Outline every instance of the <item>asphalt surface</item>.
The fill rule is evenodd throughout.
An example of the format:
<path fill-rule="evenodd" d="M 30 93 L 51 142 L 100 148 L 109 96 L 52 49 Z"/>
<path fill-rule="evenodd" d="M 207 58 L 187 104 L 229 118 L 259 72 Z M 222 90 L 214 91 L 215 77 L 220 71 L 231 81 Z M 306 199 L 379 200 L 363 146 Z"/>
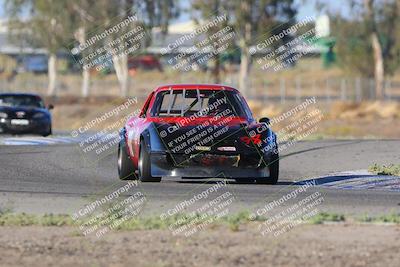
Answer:
<path fill-rule="evenodd" d="M 295 198 L 287 199 L 278 206 L 281 210 L 318 191 L 323 200 L 318 206 L 317 210 L 357 215 L 376 215 L 400 211 L 400 178 L 392 177 L 392 188 L 380 187 L 379 183 L 367 189 L 358 187 L 354 180 L 347 189 L 323 186 L 323 180 L 343 171 L 364 170 L 374 163 L 386 164 L 400 162 L 400 140 L 330 140 L 299 142 L 281 152 L 280 179 L 278 185 L 238 184 L 234 181 L 230 182 L 216 194 L 228 191 L 236 197 L 230 207 L 230 212 L 244 210 L 257 211 L 268 203 L 282 198 L 300 187 L 296 182 L 317 178 L 319 185 L 310 187 Z M 54 144 L 52 145 L 0 145 L 0 209 L 9 209 L 16 212 L 41 213 L 65 213 L 72 214 L 94 200 L 101 198 L 127 184 L 127 181 L 121 181 L 117 179 L 116 148 L 111 148 L 99 157 L 87 155 L 75 144 Z M 139 191 L 146 195 L 145 214 L 160 214 L 189 199 L 215 185 L 217 180 L 189 180 L 166 178 L 160 183 L 141 183 L 123 194 L 127 196 Z M 347 181 L 348 175 L 339 175 L 338 182 Z M 370 178 L 366 175 L 361 175 L 355 181 Z M 202 199 L 196 205 L 207 200 Z"/>

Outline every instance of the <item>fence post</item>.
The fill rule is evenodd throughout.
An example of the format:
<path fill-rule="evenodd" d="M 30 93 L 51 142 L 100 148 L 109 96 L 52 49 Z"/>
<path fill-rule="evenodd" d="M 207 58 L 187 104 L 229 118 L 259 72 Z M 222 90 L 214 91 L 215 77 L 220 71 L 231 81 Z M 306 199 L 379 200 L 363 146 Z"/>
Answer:
<path fill-rule="evenodd" d="M 263 80 L 263 88 L 264 86 L 263 90 L 264 94 L 263 92 L 263 102 L 267 102 L 268 97 L 267 94 L 268 90 L 267 92 L 267 80 Z"/>
<path fill-rule="evenodd" d="M 347 91 L 346 85 L 346 81 L 343 77 L 341 80 L 341 99 L 342 101 L 346 101 L 346 89 Z"/>
<path fill-rule="evenodd" d="M 374 93 L 375 89 L 374 91 L 375 87 L 374 89 L 375 85 L 375 83 L 374 79 L 371 78 L 370 81 L 370 85 L 369 90 L 370 88 L 369 96 L 370 100 L 376 100 L 376 98 Z"/>
<path fill-rule="evenodd" d="M 315 98 L 317 98 L 316 82 L 316 80 L 314 77 L 312 84 L 312 93 Z"/>
<path fill-rule="evenodd" d="M 282 77 L 280 80 L 280 94 L 281 104 L 284 104 L 285 102 L 285 98 L 286 92 L 285 94 L 286 88 L 285 80 Z"/>
<path fill-rule="evenodd" d="M 356 98 L 356 102 L 361 102 L 361 78 L 359 77 L 358 76 L 355 80 L 355 88 Z"/>
<path fill-rule="evenodd" d="M 384 98 L 385 100 L 387 95 L 387 98 L 390 102 L 391 98 L 391 80 L 389 79 L 387 79 L 385 83 L 384 94 Z"/>
<path fill-rule="evenodd" d="M 132 95 L 130 93 L 131 91 L 131 85 L 133 84 L 132 79 L 134 78 L 127 76 L 129 77 L 128 79 L 127 94 L 128 97 Z M 89 86 L 90 88 L 90 85 Z"/>
<path fill-rule="evenodd" d="M 298 75 L 296 78 L 296 103 L 299 103 L 300 101 L 300 96 L 302 88 L 301 87 L 301 79 Z"/>
<path fill-rule="evenodd" d="M 329 78 L 327 78 L 326 81 L 326 97 L 329 104 L 331 101 L 330 90 L 329 86 L 330 88 Z"/>

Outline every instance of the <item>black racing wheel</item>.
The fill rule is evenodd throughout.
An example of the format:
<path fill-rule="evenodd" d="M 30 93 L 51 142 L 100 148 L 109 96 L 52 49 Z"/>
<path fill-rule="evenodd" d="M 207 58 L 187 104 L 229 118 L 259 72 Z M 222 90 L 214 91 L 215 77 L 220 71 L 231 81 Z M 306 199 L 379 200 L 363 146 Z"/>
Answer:
<path fill-rule="evenodd" d="M 137 178 L 135 174 L 135 169 L 131 160 L 127 152 L 125 142 L 121 142 L 119 143 L 118 154 L 118 170 L 119 178 L 122 180 L 132 180 L 137 179 Z"/>
<path fill-rule="evenodd" d="M 159 182 L 161 181 L 161 177 L 153 177 L 151 174 L 151 164 L 150 155 L 147 150 L 144 142 L 143 139 L 140 143 L 140 148 L 138 166 L 138 170 L 139 180 L 143 182 Z"/>

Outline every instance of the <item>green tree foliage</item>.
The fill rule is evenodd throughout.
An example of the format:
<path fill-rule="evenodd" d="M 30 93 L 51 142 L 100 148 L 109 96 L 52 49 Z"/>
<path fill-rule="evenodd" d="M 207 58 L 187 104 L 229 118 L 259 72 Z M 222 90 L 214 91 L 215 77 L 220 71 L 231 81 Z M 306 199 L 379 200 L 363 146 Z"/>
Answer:
<path fill-rule="evenodd" d="M 245 95 L 247 88 L 247 79 L 250 74 L 251 58 L 249 51 L 250 46 L 267 38 L 279 31 L 289 27 L 295 22 L 294 17 L 297 11 L 294 0 L 244 0 L 218 1 L 209 0 L 203 1 L 193 1 L 193 8 L 201 13 L 203 18 L 209 17 L 213 14 L 217 14 L 225 13 L 228 17 L 228 24 L 232 26 L 236 34 L 236 41 L 241 53 L 241 60 L 238 80 L 239 84 L 239 88 Z"/>
<path fill-rule="evenodd" d="M 56 94 L 56 53 L 65 48 L 71 49 L 74 42 L 82 43 L 93 34 L 104 30 L 131 15 L 138 14 L 139 20 L 137 24 L 141 24 L 149 31 L 154 27 L 160 27 L 165 34 L 171 19 L 176 18 L 179 13 L 178 0 L 117 0 L 113 1 L 105 0 L 83 0 L 79 1 L 57 0 L 6 0 L 5 4 L 10 23 L 10 28 L 22 34 L 24 41 L 29 41 L 30 45 L 46 49 L 49 54 L 49 94 Z M 121 86 L 121 94 L 126 96 L 129 82 L 127 61 L 128 55 L 114 55 L 113 60 L 117 76 Z M 82 91 L 84 96 L 88 95 L 89 75 L 88 70 L 83 70 L 83 82 Z M 116 37 L 111 35 L 95 45 L 79 56 L 83 56 Z M 149 45 L 151 36 L 149 33 L 144 41 L 144 45 Z M 121 30 L 118 34 L 124 34 Z"/>
<path fill-rule="evenodd" d="M 340 15 L 332 15 L 332 31 L 337 41 L 336 48 L 340 65 L 349 72 L 368 76 L 369 77 L 374 77 L 374 68 L 373 47 L 369 40 L 372 29 L 372 23 L 376 23 L 376 28 L 381 46 L 385 72 L 388 75 L 392 75 L 400 64 L 400 4 L 398 0 L 383 0 L 374 2 L 373 17 L 365 17 L 365 9 L 362 2 L 358 1 L 354 2 L 352 6 L 354 17 L 350 18 L 346 18 Z"/>
<path fill-rule="evenodd" d="M 71 40 L 71 32 L 72 26 L 68 10 L 68 0 L 6 0 L 5 5 L 11 17 L 9 26 L 14 31 L 21 33 L 25 36 L 30 36 L 24 40 L 31 43 L 31 45 L 47 49 L 49 54 L 48 67 L 48 75 L 49 79 L 48 90 L 48 95 L 54 95 L 56 92 L 57 71 L 56 73 L 56 53 Z"/>
<path fill-rule="evenodd" d="M 334 18 L 332 21 L 332 26 L 336 41 L 336 45 L 335 47 L 338 55 L 339 65 L 347 72 L 355 74 L 365 75 L 372 78 L 374 75 L 374 62 L 373 57 L 369 56 L 373 54 L 371 43 L 365 41 L 369 39 L 369 35 L 365 23 L 358 21 L 351 21 L 341 18 Z"/>

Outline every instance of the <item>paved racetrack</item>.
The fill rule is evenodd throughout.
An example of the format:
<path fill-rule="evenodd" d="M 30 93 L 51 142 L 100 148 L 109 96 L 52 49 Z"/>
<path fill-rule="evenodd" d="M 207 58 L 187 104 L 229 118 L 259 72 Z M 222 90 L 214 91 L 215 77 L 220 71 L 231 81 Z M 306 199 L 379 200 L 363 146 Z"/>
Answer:
<path fill-rule="evenodd" d="M 365 170 L 373 163 L 386 164 L 400 162 L 400 140 L 330 140 L 326 141 L 315 141 L 299 142 L 281 153 L 280 178 L 278 185 L 237 184 L 233 181 L 227 184 L 225 188 L 235 194 L 235 200 L 230 210 L 241 210 L 245 209 L 253 211 L 272 201 L 277 200 L 300 187 L 296 182 L 316 178 L 317 185 L 307 189 L 307 195 L 317 191 L 325 198 L 318 210 L 360 215 L 368 213 L 377 215 L 390 212 L 400 212 L 400 177 L 377 177 L 361 172 L 341 173 L 349 171 Z M 109 153 L 99 158 L 84 155 L 77 145 L 72 143 L 56 143 L 49 145 L 0 145 L 0 208 L 19 212 L 40 213 L 72 213 L 90 201 L 89 197 L 100 197 L 128 183 L 117 179 L 116 148 L 110 149 Z M 159 214 L 196 194 L 214 185 L 216 180 L 187 180 L 166 178 L 160 183 L 141 183 L 126 194 L 131 194 L 135 191 L 142 191 L 147 200 L 145 214 Z M 290 199 L 281 206 L 291 205 L 296 199 Z"/>

